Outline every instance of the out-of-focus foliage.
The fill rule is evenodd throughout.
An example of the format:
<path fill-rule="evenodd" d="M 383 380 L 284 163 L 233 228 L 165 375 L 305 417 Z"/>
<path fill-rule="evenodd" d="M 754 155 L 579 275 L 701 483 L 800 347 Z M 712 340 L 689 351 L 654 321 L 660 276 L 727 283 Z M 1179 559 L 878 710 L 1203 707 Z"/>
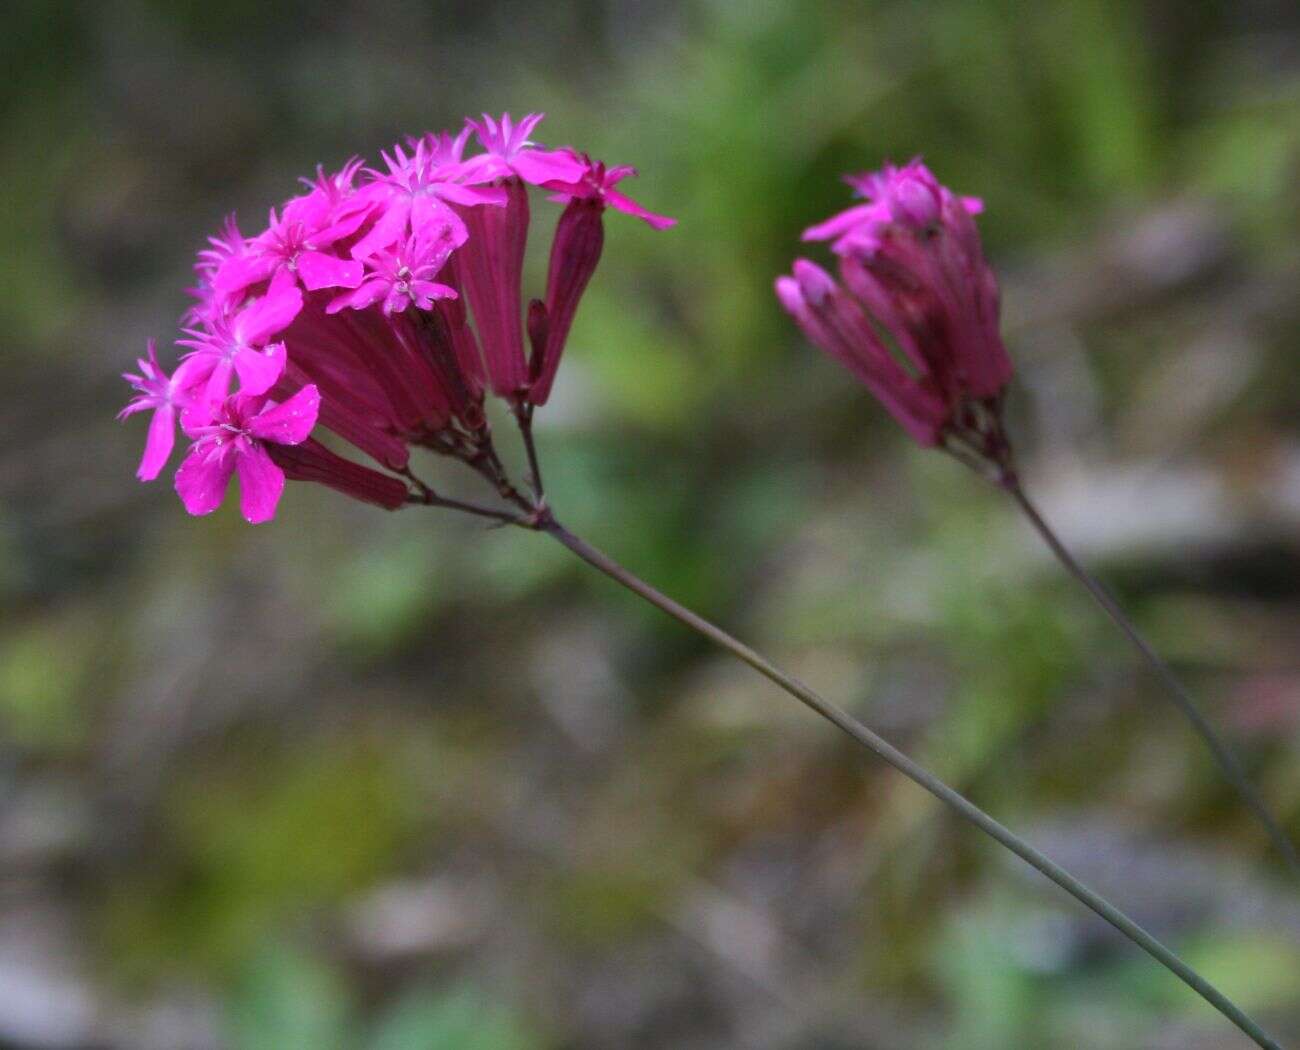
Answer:
<path fill-rule="evenodd" d="M 0 453 L 0 1044 L 22 1048 L 548 1050 L 570 1047 L 1193 1048 L 1237 1046 L 1222 1019 L 1087 915 L 764 684 L 546 542 L 421 510 L 389 515 L 295 484 L 275 525 L 250 529 L 230 510 L 190 520 L 164 481 L 145 488 L 131 478 L 143 427 L 112 422 L 146 336 L 173 337 L 194 250 L 232 207 L 255 218 L 302 174 L 481 110 L 548 111 L 539 137 L 640 166 L 635 196 L 682 221 L 663 235 L 615 215 L 554 396 L 538 421 L 549 493 L 565 522 L 677 597 L 732 627 L 905 747 L 1137 916 L 1288 1041 L 1300 1036 L 1300 902 L 1260 835 L 1158 690 L 995 494 L 948 460 L 910 448 L 865 394 L 799 340 L 770 295 L 805 226 L 844 204 L 840 174 L 921 152 L 945 182 L 986 199 L 981 229 L 1004 282 L 1007 335 L 1020 370 L 1011 408 L 1027 477 L 1054 520 L 1186 675 L 1293 833 L 1300 835 L 1300 248 L 1300 16 L 1285 3 L 945 2 L 439 4 L 392 0 L 289 4 L 19 1 L 5 6 L 0 239 L 6 246 Z M 541 278 L 551 206 L 538 206 L 532 288 Z"/>

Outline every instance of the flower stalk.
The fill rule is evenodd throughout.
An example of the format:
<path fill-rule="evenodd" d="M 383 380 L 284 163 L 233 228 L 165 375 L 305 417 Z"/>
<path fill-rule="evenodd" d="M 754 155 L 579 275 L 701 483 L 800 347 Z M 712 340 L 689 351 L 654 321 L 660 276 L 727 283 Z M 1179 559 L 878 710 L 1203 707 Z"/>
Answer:
<path fill-rule="evenodd" d="M 547 535 L 591 567 L 741 661 L 939 800 L 969 823 L 1020 858 L 1121 933 L 1187 985 L 1264 1050 L 1281 1050 L 1280 1045 L 1224 994 L 1136 921 L 957 791 L 848 713 L 712 622 L 671 598 L 562 525 L 540 495 L 529 501 L 515 490 L 512 500 L 520 510 L 513 512 L 436 497 L 428 487 L 416 482 L 425 490 L 423 498 L 412 497 L 414 502 L 460 510 L 502 525 L 511 525 Z M 540 492 L 540 473 L 529 419 L 522 413 L 516 417 L 527 448 L 534 490 Z M 497 484 L 494 470 L 483 463 L 466 461 L 492 484 Z"/>
<path fill-rule="evenodd" d="M 740 660 L 943 803 L 973 826 L 1003 846 L 1116 929 L 1202 997 L 1261 1048 L 1281 1050 L 1280 1045 L 1230 999 L 1136 921 L 957 791 L 844 710 L 720 627 L 655 588 L 589 542 L 564 527 L 541 496 L 540 470 L 529 414 L 521 412 L 515 416 L 527 451 L 532 488 L 536 494 L 531 500 L 511 486 L 507 499 L 517 510 L 502 510 L 475 503 L 443 499 L 408 471 L 407 475 L 417 488 L 410 502 L 462 511 L 499 525 L 510 525 L 549 536 L 589 566 Z M 492 449 L 490 435 L 484 438 L 490 454 L 462 458 L 493 487 L 501 486 L 500 459 Z"/>
<path fill-rule="evenodd" d="M 962 818 L 1015 854 L 1120 932 L 1205 999 L 1264 1050 L 1281 1050 L 1280 1045 L 1224 994 L 1134 920 L 958 792 L 843 710 L 767 660 L 758 652 L 629 572 L 613 559 L 563 527 L 548 511 L 533 527 L 548 534 L 589 565 L 739 659 L 949 807 Z"/>
<path fill-rule="evenodd" d="M 1271 814 L 1265 802 L 1249 780 L 1234 753 L 1219 737 L 1181 680 L 1146 640 L 1107 589 L 1079 563 L 1045 520 L 1016 477 L 1012 474 L 1001 485 L 1033 528 L 1065 569 L 1087 592 L 1129 641 L 1164 684 L 1172 701 L 1203 741 L 1223 776 L 1234 788 L 1262 825 L 1293 875 L 1300 877 L 1300 859 L 1292 842 Z"/>

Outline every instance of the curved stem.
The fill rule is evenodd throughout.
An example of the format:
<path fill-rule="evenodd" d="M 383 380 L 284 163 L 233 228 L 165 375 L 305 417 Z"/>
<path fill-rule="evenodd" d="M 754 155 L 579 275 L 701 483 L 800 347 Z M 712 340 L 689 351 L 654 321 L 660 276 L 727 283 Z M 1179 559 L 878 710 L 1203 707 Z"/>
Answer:
<path fill-rule="evenodd" d="M 1077 562 L 1026 495 L 1021 485 L 1013 480 L 1003 486 L 1062 565 L 1087 591 L 1112 621 L 1129 640 L 1166 686 L 1172 700 L 1207 746 L 1221 772 L 1263 826 L 1293 874 L 1300 878 L 1300 860 L 1291 841 L 1271 814 L 1263 799 L 1250 782 L 1236 757 L 1210 724 L 1180 680 L 1140 633 L 1105 587 Z"/>
<path fill-rule="evenodd" d="M 765 659 L 759 653 L 627 571 L 608 556 L 569 531 L 547 514 L 531 527 L 548 533 L 582 560 L 744 662 L 957 812 L 960 816 L 1006 847 L 1133 941 L 1205 999 L 1263 1049 L 1281 1050 L 1280 1046 L 1218 990 L 1138 924 L 957 792 L 847 713 Z"/>

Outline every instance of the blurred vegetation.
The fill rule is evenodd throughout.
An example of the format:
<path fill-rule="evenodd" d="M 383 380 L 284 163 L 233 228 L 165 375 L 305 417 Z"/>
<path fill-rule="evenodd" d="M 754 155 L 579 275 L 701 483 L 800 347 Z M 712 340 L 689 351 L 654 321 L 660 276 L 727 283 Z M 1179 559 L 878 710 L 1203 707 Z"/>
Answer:
<path fill-rule="evenodd" d="M 549 492 L 565 522 L 649 579 L 766 650 L 968 792 L 1173 944 L 1284 1039 L 1300 1039 L 1300 901 L 1265 842 L 1154 685 L 998 498 L 952 463 L 912 448 L 859 388 L 800 341 L 770 295 L 806 224 L 844 205 L 840 174 L 921 153 L 947 183 L 987 200 L 981 230 L 1004 279 L 1007 332 L 1020 371 L 1011 409 L 1026 474 L 1050 515 L 1188 677 L 1294 834 L 1300 835 L 1300 391 L 1294 360 L 1300 308 L 1300 17 L 1291 4 L 1115 0 L 754 3 L 589 0 L 574 4 L 15 2 L 0 47 L 11 86 L 0 98 L 0 240 L 9 245 L 0 315 L 7 383 L 0 395 L 0 1045 L 23 1048 L 557 1050 L 568 1047 L 1205 1048 L 1240 1045 L 1219 1017 L 1091 918 L 751 675 L 537 538 L 414 510 L 389 516 L 308 486 L 292 486 L 275 525 L 250 530 L 229 507 L 208 520 L 185 517 L 168 485 L 133 481 L 142 428 L 112 422 L 127 392 L 118 379 L 150 337 L 173 338 L 194 250 L 232 207 L 254 221 L 306 172 L 483 110 L 547 111 L 539 137 L 642 169 L 632 193 L 682 223 L 663 235 L 611 217 L 603 263 L 580 313 L 555 397 L 538 421 Z M 532 287 L 538 287 L 554 210 L 538 206 Z"/>

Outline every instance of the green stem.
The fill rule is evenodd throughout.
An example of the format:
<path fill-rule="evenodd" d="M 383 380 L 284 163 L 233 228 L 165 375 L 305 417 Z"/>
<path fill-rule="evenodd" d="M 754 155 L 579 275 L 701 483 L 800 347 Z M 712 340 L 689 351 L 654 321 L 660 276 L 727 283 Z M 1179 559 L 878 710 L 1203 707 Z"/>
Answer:
<path fill-rule="evenodd" d="M 585 562 L 735 656 L 854 739 L 1025 861 L 1125 935 L 1188 985 L 1265 1050 L 1281 1050 L 1281 1046 L 1210 983 L 1133 920 L 961 795 L 848 714 L 766 660 L 757 652 L 635 576 L 600 551 L 566 529 L 547 514 L 532 526 L 549 534 Z"/>
<path fill-rule="evenodd" d="M 1029 499 L 1018 482 L 1010 481 L 1002 486 L 1017 504 L 1032 526 L 1068 572 L 1082 585 L 1111 620 L 1129 640 L 1165 685 L 1172 700 L 1204 742 L 1221 772 L 1263 826 L 1293 874 L 1300 878 L 1300 860 L 1292 843 L 1272 815 L 1263 799 L 1250 782 L 1236 757 L 1201 712 L 1185 686 L 1139 632 L 1110 593 L 1078 563 Z"/>

